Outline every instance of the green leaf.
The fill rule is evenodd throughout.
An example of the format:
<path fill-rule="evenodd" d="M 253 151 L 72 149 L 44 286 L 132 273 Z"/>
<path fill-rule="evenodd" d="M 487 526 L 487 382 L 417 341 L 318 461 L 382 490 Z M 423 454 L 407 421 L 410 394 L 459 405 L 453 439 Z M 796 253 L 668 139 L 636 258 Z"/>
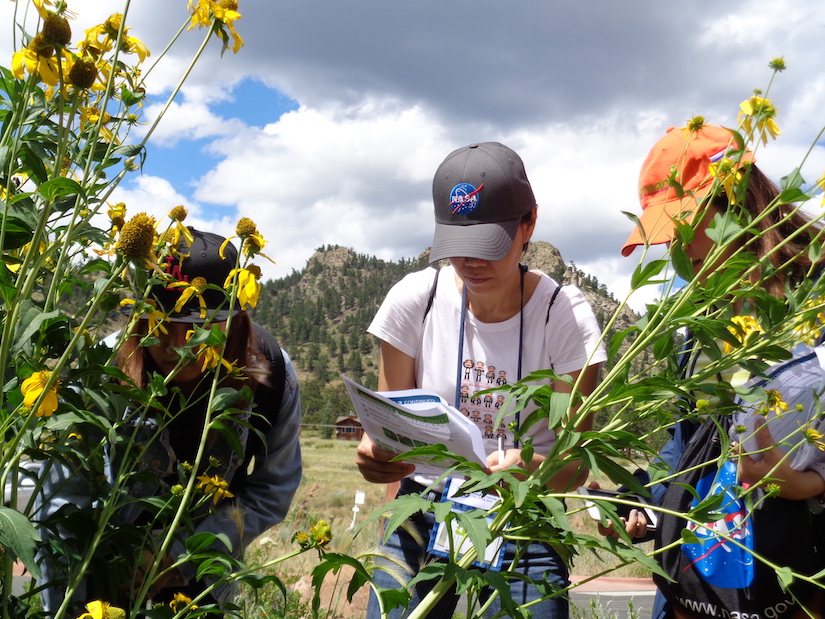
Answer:
<path fill-rule="evenodd" d="M 132 144 L 128 145 L 123 145 L 116 148 L 112 151 L 112 156 L 116 156 L 131 157 L 135 156 L 139 154 L 144 150 L 143 146 L 136 144 Z"/>
<path fill-rule="evenodd" d="M 75 194 L 85 197 L 85 193 L 81 185 L 72 179 L 63 177 L 59 177 L 47 181 L 39 186 L 38 193 L 48 202 L 52 202 L 59 198 Z"/>
<path fill-rule="evenodd" d="M 481 573 L 481 577 L 487 584 L 498 592 L 502 610 L 506 612 L 506 616 L 511 618 L 524 619 L 529 615 L 525 615 L 520 607 L 513 599 L 511 593 L 511 585 L 508 579 L 500 572 L 490 570 L 486 570 Z"/>
<path fill-rule="evenodd" d="M 14 509 L 4 506 L 0 506 L 0 544 L 15 558 L 19 559 L 34 576 L 40 577 L 39 567 L 35 560 L 35 554 L 36 542 L 40 539 L 37 531 L 27 517 Z"/>
<path fill-rule="evenodd" d="M 490 535 L 489 525 L 487 521 L 483 510 L 475 509 L 465 512 L 459 512 L 456 514 L 458 523 L 469 538 L 476 552 L 477 556 L 476 560 L 483 561 L 485 550 L 491 538 Z M 458 549 L 462 542 L 463 535 L 459 534 L 454 539 L 455 548 Z"/>
<path fill-rule="evenodd" d="M 16 294 L 16 289 L 12 274 L 4 262 L 0 260 L 0 294 L 2 297 L 5 305 L 9 305 Z"/>
<path fill-rule="evenodd" d="M 662 360 L 669 356 L 674 351 L 675 347 L 673 338 L 671 334 L 664 334 L 655 340 L 654 345 L 654 355 L 657 360 Z"/>
<path fill-rule="evenodd" d="M 682 244 L 673 244 L 670 249 L 671 262 L 677 275 L 685 281 L 691 281 L 694 276 L 693 264 L 691 259 L 687 255 Z"/>
<path fill-rule="evenodd" d="M 553 391 L 550 395 L 549 417 L 548 422 L 549 427 L 558 427 L 566 417 L 570 406 L 571 393 Z"/>
<path fill-rule="evenodd" d="M 199 326 L 195 326 L 195 332 L 193 336 L 188 339 L 186 347 L 191 348 L 203 344 L 210 347 L 217 346 L 222 346 L 226 341 L 226 335 L 221 330 L 218 325 L 212 325 L 209 329 L 205 329 Z"/>
<path fill-rule="evenodd" d="M 709 239 L 721 246 L 728 243 L 741 234 L 745 230 L 735 221 L 733 213 L 727 212 L 722 214 L 716 214 L 706 230 L 705 233 Z"/>
<path fill-rule="evenodd" d="M 778 199 L 781 204 L 788 204 L 798 202 L 804 202 L 810 199 L 812 197 L 800 189 L 796 188 L 790 188 L 792 189 L 783 190 L 779 195 Z"/>
<path fill-rule="evenodd" d="M 818 240 L 811 243 L 808 248 L 808 256 L 809 260 L 813 263 L 818 263 L 822 256 L 822 245 Z"/>
<path fill-rule="evenodd" d="M 20 248 L 24 246 L 32 240 L 33 229 L 20 219 L 11 217 L 5 217 L 5 235 L 3 241 L 3 249 L 7 250 Z"/>
<path fill-rule="evenodd" d="M 21 350 L 30 339 L 40 328 L 42 324 L 46 321 L 56 318 L 60 315 L 60 310 L 55 310 L 44 314 L 38 307 L 28 300 L 21 301 L 21 311 L 19 325 L 24 328 L 18 330 L 12 348 L 13 352 Z"/>
<path fill-rule="evenodd" d="M 681 536 L 682 544 L 694 544 L 701 543 L 701 540 L 691 531 L 687 529 L 683 529 L 681 532 Z"/>
<path fill-rule="evenodd" d="M 219 411 L 235 407 L 240 398 L 240 392 L 233 388 L 225 387 L 218 389 L 212 402 L 211 409 L 212 412 Z"/>
<path fill-rule="evenodd" d="M 426 512 L 429 508 L 431 503 L 416 494 L 402 496 L 395 499 L 390 505 L 392 509 L 392 514 L 387 521 L 383 539 L 383 543 L 386 543 L 391 533 L 404 523 L 409 517 L 418 512 Z"/>
<path fill-rule="evenodd" d="M 783 191 L 800 187 L 804 184 L 804 180 L 801 175 L 799 168 L 797 167 L 788 174 L 780 179 L 780 189 Z"/>
<path fill-rule="evenodd" d="M 313 614 L 317 617 L 320 609 L 320 595 L 327 575 L 331 570 L 335 575 L 343 566 L 352 567 L 353 571 L 346 594 L 348 602 L 351 602 L 356 592 L 365 584 L 371 580 L 369 574 L 362 564 L 355 558 L 343 554 L 333 553 L 324 553 L 322 562 L 312 570 L 312 581 L 314 592 L 312 603 Z M 283 594 L 286 595 L 286 589 Z"/>
<path fill-rule="evenodd" d="M 186 539 L 185 544 L 186 550 L 191 554 L 197 554 L 202 553 L 207 550 L 218 541 L 222 542 L 228 552 L 232 552 L 232 544 L 228 537 L 224 534 L 216 534 L 208 532 L 201 532 L 193 535 Z"/>
<path fill-rule="evenodd" d="M 668 262 L 665 260 L 655 260 L 645 264 L 638 264 L 631 277 L 631 288 L 635 290 L 647 284 L 651 283 L 650 280 L 659 274 L 667 266 Z"/>
<path fill-rule="evenodd" d="M 783 591 L 787 591 L 792 584 L 794 580 L 793 570 L 787 566 L 782 566 L 777 569 L 776 573 L 781 587 L 782 587 Z"/>

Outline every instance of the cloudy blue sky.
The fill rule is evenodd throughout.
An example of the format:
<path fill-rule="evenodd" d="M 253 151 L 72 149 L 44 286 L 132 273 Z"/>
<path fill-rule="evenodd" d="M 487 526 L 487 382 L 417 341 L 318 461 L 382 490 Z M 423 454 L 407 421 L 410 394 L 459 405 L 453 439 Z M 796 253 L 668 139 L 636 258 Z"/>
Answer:
<path fill-rule="evenodd" d="M 536 238 L 556 244 L 566 260 L 597 276 L 615 295 L 623 295 L 638 257 L 622 258 L 618 252 L 631 226 L 621 210 L 638 210 L 636 187 L 639 167 L 649 148 L 670 127 L 698 114 L 717 124 L 735 126 L 739 103 L 769 83 L 768 60 L 783 55 L 789 68 L 777 77 L 769 93 L 778 108 L 782 138 L 756 154 L 761 166 L 775 181 L 805 160 L 803 176 L 811 182 L 825 171 L 825 153 L 820 145 L 807 154 L 825 120 L 825 4 L 816 0 L 747 0 L 735 3 L 647 0 L 411 0 L 240 0 L 241 19 L 235 25 L 247 44 L 238 54 L 221 56 L 217 40 L 210 45 L 161 126 L 152 136 L 144 169 L 127 180 L 116 195 L 133 213 L 144 211 L 160 216 L 179 203 L 189 207 L 193 225 L 229 235 L 240 216 L 252 217 L 269 241 L 266 252 L 278 262 L 264 268 L 266 277 L 279 277 L 301 268 L 319 245 L 337 244 L 388 259 L 416 256 L 430 244 L 432 232 L 430 183 L 437 164 L 454 148 L 476 141 L 500 140 L 522 154 L 541 209 Z M 133 34 L 157 54 L 188 17 L 185 0 L 132 0 L 127 17 Z M 150 102 L 143 112 L 148 120 L 155 115 L 205 34 L 202 30 L 185 31 L 178 46 L 154 68 L 147 83 Z M 75 39 L 90 25 L 123 8 L 123 2 L 111 0 L 67 0 L 79 16 L 74 25 Z M 13 2 L 0 2 L 1 44 L 11 56 Z"/>

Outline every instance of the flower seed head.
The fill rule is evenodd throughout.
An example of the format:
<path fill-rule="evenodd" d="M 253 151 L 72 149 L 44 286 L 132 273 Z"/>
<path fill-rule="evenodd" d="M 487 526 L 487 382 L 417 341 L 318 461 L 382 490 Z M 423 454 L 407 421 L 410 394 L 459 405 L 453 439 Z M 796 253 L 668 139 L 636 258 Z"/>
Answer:
<path fill-rule="evenodd" d="M 51 58 L 54 53 L 54 48 L 49 40 L 41 33 L 39 33 L 33 37 L 28 46 L 28 48 L 42 58 Z"/>
<path fill-rule="evenodd" d="M 71 41 L 72 34 L 70 25 L 65 17 L 49 12 L 44 19 L 41 33 L 48 42 L 56 46 L 64 47 L 68 45 Z"/>
<path fill-rule="evenodd" d="M 169 215 L 172 219 L 178 222 L 182 222 L 187 218 L 188 212 L 186 208 L 181 205 L 178 205 L 172 209 Z"/>
<path fill-rule="evenodd" d="M 97 79 L 98 73 L 97 67 L 93 61 L 89 59 L 78 59 L 72 66 L 69 72 L 68 78 L 70 83 L 81 89 L 88 89 L 92 87 Z"/>
<path fill-rule="evenodd" d="M 705 120 L 703 116 L 696 116 L 689 120 L 687 126 L 690 132 L 691 133 L 695 133 L 702 129 L 705 124 Z"/>
<path fill-rule="evenodd" d="M 202 277 L 198 276 L 199 277 L 195 277 L 191 282 L 191 285 L 194 287 L 201 288 L 207 285 L 208 283 L 206 279 Z"/>
<path fill-rule="evenodd" d="M 222 9 L 229 10 L 237 12 L 239 7 L 239 4 L 237 0 L 220 0 L 219 5 Z"/>
<path fill-rule="evenodd" d="M 146 256 L 151 252 L 154 241 L 155 233 L 154 227 L 155 221 L 153 217 L 149 217 L 146 213 L 138 213 L 123 225 L 117 244 L 117 250 L 128 258 L 138 258 Z"/>
<path fill-rule="evenodd" d="M 255 234 L 257 233 L 257 227 L 255 223 L 250 219 L 246 217 L 242 217 L 238 222 L 236 226 L 236 234 L 242 237 Z"/>
<path fill-rule="evenodd" d="M 125 610 L 114 606 L 109 606 L 106 610 L 107 619 L 125 619 L 126 615 Z"/>

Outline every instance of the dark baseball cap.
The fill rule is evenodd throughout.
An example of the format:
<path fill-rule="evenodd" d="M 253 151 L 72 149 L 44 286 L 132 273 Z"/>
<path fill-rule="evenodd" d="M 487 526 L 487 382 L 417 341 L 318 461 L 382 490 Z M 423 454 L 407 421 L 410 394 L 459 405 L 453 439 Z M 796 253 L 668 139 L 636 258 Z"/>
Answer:
<path fill-rule="evenodd" d="M 186 239 L 181 237 L 176 253 L 165 258 L 160 265 L 161 269 L 170 274 L 173 280 L 191 283 L 198 277 L 222 289 L 205 288 L 200 295 L 205 303 L 207 312 L 206 319 L 201 316 L 200 300 L 196 294 L 191 297 L 178 313 L 173 311 L 175 306 L 186 287 L 158 284 L 153 287 L 149 296 L 157 302 L 157 309 L 167 314 L 169 322 L 178 323 L 220 322 L 229 319 L 229 296 L 223 289 L 224 283 L 237 261 L 237 249 L 229 242 L 224 249 L 222 259 L 220 248 L 227 239 L 216 234 L 200 231 L 189 226 L 194 241 L 190 245 Z M 233 314 L 240 312 L 237 302 Z"/>
<path fill-rule="evenodd" d="M 433 181 L 433 196 L 436 224 L 434 239 L 430 255 L 430 263 L 443 259 L 465 257 L 493 261 L 503 259 L 510 250 L 521 219 L 536 206 L 536 201 L 521 158 L 508 147 L 496 142 L 486 142 L 466 146 L 451 152 L 438 168 Z"/>

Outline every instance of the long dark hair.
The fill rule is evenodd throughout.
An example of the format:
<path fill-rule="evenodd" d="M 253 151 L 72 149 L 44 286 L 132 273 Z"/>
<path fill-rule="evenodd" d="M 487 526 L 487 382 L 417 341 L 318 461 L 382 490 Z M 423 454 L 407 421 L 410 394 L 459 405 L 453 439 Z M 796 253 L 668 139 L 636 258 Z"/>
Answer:
<path fill-rule="evenodd" d="M 227 341 L 223 356 L 228 361 L 244 369 L 243 374 L 248 380 L 227 377 L 225 368 L 221 367 L 221 385 L 238 389 L 244 385 L 248 385 L 254 393 L 259 384 L 269 385 L 269 366 L 264 355 L 260 350 L 252 323 L 247 312 L 241 311 L 232 318 L 227 336 Z M 127 338 L 117 353 L 115 364 L 141 389 L 147 388 L 149 372 L 156 369 L 147 348 L 139 346 L 140 339 L 148 333 L 148 322 L 142 318 L 137 324 L 131 337 Z"/>
<path fill-rule="evenodd" d="M 774 205 L 780 189 L 755 165 L 750 165 L 747 174 L 747 185 L 743 202 L 732 206 L 724 192 L 712 198 L 710 204 L 724 211 L 741 208 L 748 217 L 747 227 L 755 229 L 756 234 L 748 233 L 745 243 L 746 249 L 756 255 L 759 264 L 748 274 L 748 281 L 759 283 L 773 296 L 780 297 L 784 295 L 786 284 L 803 280 L 813 265 L 807 250 L 812 241 L 821 235 L 823 230 L 793 204 Z M 766 262 L 771 264 L 766 280 L 762 281 Z"/>

